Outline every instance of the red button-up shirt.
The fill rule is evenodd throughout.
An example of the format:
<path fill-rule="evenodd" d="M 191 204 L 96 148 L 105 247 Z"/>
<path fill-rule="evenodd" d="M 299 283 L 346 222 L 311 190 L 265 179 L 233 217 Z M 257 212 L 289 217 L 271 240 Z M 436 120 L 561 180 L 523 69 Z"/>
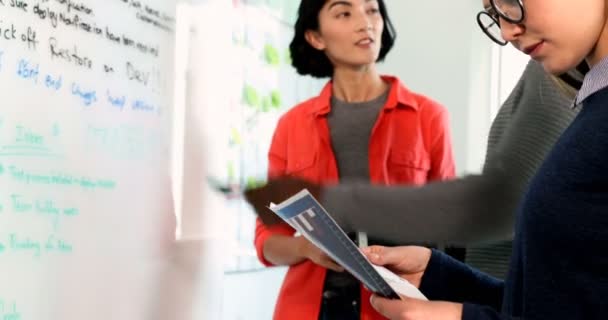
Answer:
<path fill-rule="evenodd" d="M 420 185 L 430 181 L 452 178 L 455 174 L 447 112 L 441 105 L 422 95 L 411 92 L 395 77 L 382 76 L 391 87 L 387 100 L 373 128 L 369 143 L 369 161 L 370 179 L 372 183 L 388 185 L 403 184 Z M 338 182 L 339 174 L 330 139 L 327 116 L 331 108 L 332 83 L 330 81 L 318 96 L 304 102 L 290 110 L 280 119 L 274 134 L 269 153 L 269 178 L 292 174 L 319 184 L 333 184 Z M 280 291 L 274 314 L 275 320 L 318 320 L 326 269 L 308 260 L 299 264 L 290 266 Z M 295 231 L 286 224 L 269 227 L 262 224 L 258 219 L 256 223 L 255 244 L 258 256 L 262 263 L 268 266 L 273 265 L 263 257 L 263 243 L 272 235 L 292 236 Z M 362 287 L 361 292 L 361 320 L 385 319 L 373 310 L 369 302 L 370 293 Z"/>

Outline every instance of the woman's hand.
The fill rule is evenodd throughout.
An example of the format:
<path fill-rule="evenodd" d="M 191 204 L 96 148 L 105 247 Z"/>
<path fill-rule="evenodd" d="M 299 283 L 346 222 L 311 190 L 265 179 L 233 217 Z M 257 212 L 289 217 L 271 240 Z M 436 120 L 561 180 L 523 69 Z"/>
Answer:
<path fill-rule="evenodd" d="M 373 264 L 385 267 L 394 273 L 410 282 L 410 283 L 419 288 L 423 276 L 431 257 L 431 250 L 425 247 L 411 246 L 393 247 L 375 246 L 371 246 L 363 249 L 363 252 Z"/>
<path fill-rule="evenodd" d="M 438 301 L 425 301 L 406 297 L 402 297 L 402 300 L 392 300 L 373 295 L 371 298 L 371 303 L 375 310 L 387 318 L 393 320 L 433 320 L 437 319 L 444 320 L 462 320 L 462 304 Z"/>
<path fill-rule="evenodd" d="M 320 249 L 313 244 L 304 237 L 300 236 L 301 237 L 297 237 L 299 241 L 297 248 L 298 254 L 304 257 L 318 265 L 331 270 L 339 272 L 343 272 L 344 268 L 339 265 Z"/>

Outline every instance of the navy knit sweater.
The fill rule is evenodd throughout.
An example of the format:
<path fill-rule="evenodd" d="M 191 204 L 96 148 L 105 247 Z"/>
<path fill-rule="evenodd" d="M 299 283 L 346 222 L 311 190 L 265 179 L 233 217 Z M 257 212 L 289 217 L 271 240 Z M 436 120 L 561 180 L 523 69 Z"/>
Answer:
<path fill-rule="evenodd" d="M 504 283 L 479 272 L 438 252 L 434 251 L 420 288 L 431 300 L 446 300 L 464 303 L 463 320 L 500 319 L 549 319 L 553 320 L 594 319 L 608 319 L 608 87 L 594 93 L 584 100 L 581 112 L 569 128 L 565 131 L 532 181 L 520 207 L 516 227 L 512 259 L 508 276 Z"/>

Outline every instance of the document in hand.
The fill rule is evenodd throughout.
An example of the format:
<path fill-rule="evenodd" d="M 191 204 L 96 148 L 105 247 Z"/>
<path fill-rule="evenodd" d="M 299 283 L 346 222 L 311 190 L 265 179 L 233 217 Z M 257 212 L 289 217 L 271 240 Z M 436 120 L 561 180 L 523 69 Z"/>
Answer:
<path fill-rule="evenodd" d="M 359 249 L 348 237 L 319 203 L 308 191 L 305 189 L 277 205 L 271 204 L 269 208 L 273 211 L 297 231 L 322 250 L 354 276 L 373 292 L 388 298 L 399 299 L 399 294 L 408 297 L 427 300 L 425 296 L 413 285 L 385 268 L 372 265 Z"/>

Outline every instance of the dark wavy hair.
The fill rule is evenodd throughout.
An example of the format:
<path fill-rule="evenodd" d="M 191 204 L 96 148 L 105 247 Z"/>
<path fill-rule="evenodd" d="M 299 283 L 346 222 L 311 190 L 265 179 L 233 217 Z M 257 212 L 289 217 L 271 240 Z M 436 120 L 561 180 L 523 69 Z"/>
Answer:
<path fill-rule="evenodd" d="M 295 32 L 289 48 L 293 65 L 299 74 L 304 75 L 309 75 L 319 78 L 331 77 L 333 74 L 333 66 L 324 52 L 316 49 L 309 44 L 305 38 L 306 31 L 310 30 L 319 31 L 319 13 L 328 0 L 302 0 L 298 10 L 298 17 L 295 26 Z M 384 21 L 384 26 L 381 38 L 381 47 L 377 61 L 382 61 L 394 45 L 396 34 L 394 27 L 389 18 L 386 6 L 383 0 L 377 0 L 380 13 Z"/>

